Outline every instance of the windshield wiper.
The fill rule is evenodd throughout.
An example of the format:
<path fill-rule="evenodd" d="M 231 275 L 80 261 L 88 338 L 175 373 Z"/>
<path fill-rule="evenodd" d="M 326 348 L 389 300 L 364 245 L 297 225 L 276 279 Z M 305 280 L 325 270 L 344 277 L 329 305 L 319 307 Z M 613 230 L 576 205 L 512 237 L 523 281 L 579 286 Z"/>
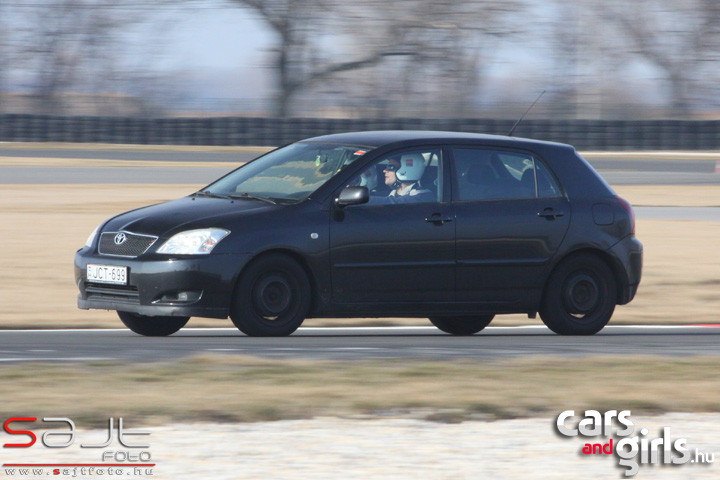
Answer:
<path fill-rule="evenodd" d="M 192 194 L 195 196 L 204 196 L 214 198 L 218 198 L 229 199 L 230 197 L 229 195 L 223 194 L 219 194 L 211 192 L 205 191 L 199 191 Z"/>
<path fill-rule="evenodd" d="M 228 196 L 229 198 L 238 199 L 259 200 L 270 204 L 277 205 L 276 201 L 270 198 L 253 195 L 246 192 L 239 194 L 232 194 Z"/>

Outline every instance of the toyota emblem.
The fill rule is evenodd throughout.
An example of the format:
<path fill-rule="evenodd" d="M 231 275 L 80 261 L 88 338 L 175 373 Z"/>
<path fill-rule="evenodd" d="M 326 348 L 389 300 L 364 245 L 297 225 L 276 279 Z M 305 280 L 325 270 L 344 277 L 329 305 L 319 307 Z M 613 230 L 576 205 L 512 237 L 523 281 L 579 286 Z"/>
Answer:
<path fill-rule="evenodd" d="M 127 240 L 126 235 L 126 234 L 121 232 L 121 233 L 116 234 L 114 238 L 114 243 L 117 245 L 122 245 Z"/>

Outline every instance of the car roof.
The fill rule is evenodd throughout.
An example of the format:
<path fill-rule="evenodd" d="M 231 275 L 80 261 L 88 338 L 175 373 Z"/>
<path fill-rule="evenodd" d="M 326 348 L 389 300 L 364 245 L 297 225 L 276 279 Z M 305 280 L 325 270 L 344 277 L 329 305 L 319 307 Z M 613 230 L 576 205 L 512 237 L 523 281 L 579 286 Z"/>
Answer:
<path fill-rule="evenodd" d="M 309 138 L 302 141 L 315 142 L 322 142 L 348 144 L 375 148 L 394 143 L 405 142 L 415 142 L 426 141 L 434 143 L 438 143 L 451 141 L 453 143 L 467 141 L 474 143 L 481 142 L 519 146 L 536 146 L 574 148 L 566 144 L 531 139 L 498 135 L 459 132 L 437 131 L 393 130 L 383 130 L 381 131 L 368 131 L 333 134 Z"/>

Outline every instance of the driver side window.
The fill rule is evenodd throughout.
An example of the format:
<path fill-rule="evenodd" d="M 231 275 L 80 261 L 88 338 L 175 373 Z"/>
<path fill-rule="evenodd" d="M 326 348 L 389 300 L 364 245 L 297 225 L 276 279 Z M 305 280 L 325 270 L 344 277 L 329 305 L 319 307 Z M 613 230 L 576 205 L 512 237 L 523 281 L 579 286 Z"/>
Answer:
<path fill-rule="evenodd" d="M 366 186 L 370 193 L 370 204 L 416 203 L 439 202 L 442 197 L 442 150 L 438 147 L 431 148 L 415 149 L 395 152 L 382 157 L 366 168 L 359 174 L 352 178 L 348 185 Z"/>

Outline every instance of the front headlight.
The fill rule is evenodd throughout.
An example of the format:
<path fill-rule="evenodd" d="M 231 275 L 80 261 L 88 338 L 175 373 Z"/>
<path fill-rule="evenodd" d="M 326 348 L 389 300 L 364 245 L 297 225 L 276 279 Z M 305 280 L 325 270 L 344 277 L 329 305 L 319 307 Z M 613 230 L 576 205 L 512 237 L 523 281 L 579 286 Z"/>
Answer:
<path fill-rule="evenodd" d="M 211 228 L 207 229 L 190 230 L 176 234 L 167 241 L 158 249 L 157 253 L 164 254 L 209 254 L 218 243 L 231 232 L 227 230 L 218 228 Z"/>
<path fill-rule="evenodd" d="M 88 238 L 85 244 L 85 247 L 91 247 L 97 235 L 100 226 L 97 226 L 92 232 Z"/>

